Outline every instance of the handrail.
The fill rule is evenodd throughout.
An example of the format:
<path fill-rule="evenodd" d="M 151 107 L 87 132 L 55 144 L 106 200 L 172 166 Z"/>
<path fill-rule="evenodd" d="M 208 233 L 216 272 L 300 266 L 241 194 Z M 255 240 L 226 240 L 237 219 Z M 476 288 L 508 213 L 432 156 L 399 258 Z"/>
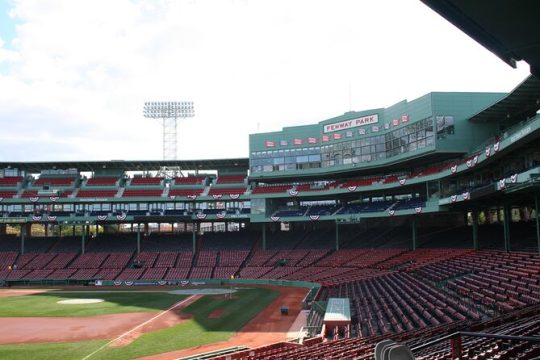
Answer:
<path fill-rule="evenodd" d="M 459 331 L 454 333 L 444 336 L 440 338 L 415 347 L 411 348 L 411 351 L 419 351 L 425 349 L 442 342 L 448 340 L 461 336 L 479 337 L 492 338 L 503 340 L 522 341 L 526 341 L 531 342 L 540 343 L 540 337 L 524 336 L 503 335 L 499 334 L 495 334 L 476 332 Z"/>

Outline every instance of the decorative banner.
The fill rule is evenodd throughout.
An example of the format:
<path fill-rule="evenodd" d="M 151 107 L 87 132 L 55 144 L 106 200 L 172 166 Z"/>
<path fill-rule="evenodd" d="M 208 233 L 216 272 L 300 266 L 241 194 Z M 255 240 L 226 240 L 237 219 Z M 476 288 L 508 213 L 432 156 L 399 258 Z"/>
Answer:
<path fill-rule="evenodd" d="M 119 286 L 122 285 L 122 281 L 115 280 L 113 283 L 115 286 Z"/>
<path fill-rule="evenodd" d="M 321 215 L 309 215 L 310 220 L 315 221 L 319 220 L 320 216 Z"/>
<path fill-rule="evenodd" d="M 55 221 L 57 220 L 57 216 L 53 216 L 49 215 L 48 218 L 49 221 Z"/>
<path fill-rule="evenodd" d="M 108 215 L 97 215 L 97 219 L 100 221 L 105 221 L 108 217 Z"/>
<path fill-rule="evenodd" d="M 452 202 L 456 202 L 457 200 L 457 195 L 451 195 L 451 200 Z"/>
<path fill-rule="evenodd" d="M 4 198 L 2 197 L 0 197 L 0 202 L 3 201 Z"/>
<path fill-rule="evenodd" d="M 197 212 L 196 217 L 201 220 L 206 218 L 207 215 L 204 213 L 198 213 Z"/>
<path fill-rule="evenodd" d="M 357 186 L 348 186 L 347 188 L 350 192 L 354 192 L 357 188 Z"/>
<path fill-rule="evenodd" d="M 417 207 L 416 206 L 415 211 L 417 214 L 422 212 L 422 207 Z"/>
<path fill-rule="evenodd" d="M 159 284 L 157 285 L 163 286 L 167 284 L 167 282 L 163 280 L 159 280 L 157 283 Z"/>
<path fill-rule="evenodd" d="M 195 200 L 197 197 L 197 195 L 187 195 L 186 197 L 191 200 Z"/>
<path fill-rule="evenodd" d="M 452 165 L 451 167 L 451 171 L 452 173 L 456 173 L 457 171 L 457 165 Z"/>
<path fill-rule="evenodd" d="M 278 216 L 271 216 L 271 220 L 275 222 L 279 221 L 280 219 L 280 217 Z"/>
<path fill-rule="evenodd" d="M 220 199 L 222 196 L 222 194 L 214 194 L 211 196 L 215 199 Z"/>
<path fill-rule="evenodd" d="M 399 119 L 393 119 L 392 121 L 392 125 L 394 126 L 398 126 L 400 123 Z"/>
<path fill-rule="evenodd" d="M 58 196 L 50 196 L 49 198 L 52 202 L 56 202 L 59 198 Z"/>
<path fill-rule="evenodd" d="M 126 219 L 126 214 L 118 214 L 120 215 L 116 215 L 117 220 L 122 221 Z"/>
<path fill-rule="evenodd" d="M 227 213 L 217 213 L 216 216 L 218 219 L 222 219 L 225 218 L 226 214 Z"/>
<path fill-rule="evenodd" d="M 296 196 L 298 195 L 298 191 L 297 190 L 289 189 L 288 192 L 290 196 Z"/>
<path fill-rule="evenodd" d="M 475 166 L 478 162 L 478 155 L 475 155 L 473 159 L 473 165 Z"/>
<path fill-rule="evenodd" d="M 379 126 L 374 126 L 376 125 L 372 126 L 372 132 L 379 132 Z"/>
<path fill-rule="evenodd" d="M 303 144 L 303 140 L 301 139 L 296 138 L 294 139 L 293 140 L 293 145 L 301 145 Z"/>
<path fill-rule="evenodd" d="M 131 286 L 133 285 L 133 281 L 125 281 L 124 283 L 126 284 L 124 285 Z"/>
<path fill-rule="evenodd" d="M 372 115 L 365 116 L 350 120 L 347 120 L 335 123 L 329 124 L 324 126 L 323 133 L 328 133 L 341 130 L 348 129 L 361 126 L 373 124 L 378 122 L 378 114 L 374 114 Z"/>
<path fill-rule="evenodd" d="M 340 137 L 342 137 L 340 133 L 334 133 L 332 137 L 333 137 L 334 140 L 338 140 L 342 138 Z"/>
<path fill-rule="evenodd" d="M 180 285 L 185 286 L 189 284 L 189 280 L 182 280 L 181 282 L 180 280 Z"/>
<path fill-rule="evenodd" d="M 39 199 L 39 197 L 31 197 L 28 199 L 32 202 L 37 202 Z"/>
<path fill-rule="evenodd" d="M 493 146 L 495 152 L 498 152 L 500 148 L 500 143 L 498 140 Z"/>
<path fill-rule="evenodd" d="M 286 146 L 288 145 L 288 141 L 286 140 L 280 140 L 280 146 Z"/>
<path fill-rule="evenodd" d="M 40 221 L 42 218 L 42 216 L 37 216 L 33 215 L 32 218 L 33 221 Z"/>
<path fill-rule="evenodd" d="M 491 148 L 489 145 L 487 148 L 486 146 L 485 153 L 486 158 L 490 157 L 491 153 Z"/>
<path fill-rule="evenodd" d="M 361 135 L 365 135 L 366 133 L 366 132 L 365 128 L 361 128 L 358 130 L 358 134 Z"/>
<path fill-rule="evenodd" d="M 390 127 L 390 123 L 385 123 L 384 126 L 385 129 L 389 129 Z"/>
<path fill-rule="evenodd" d="M 175 200 L 176 198 L 176 196 L 174 195 L 172 195 L 168 197 L 172 200 Z"/>
<path fill-rule="evenodd" d="M 238 199 L 240 196 L 240 194 L 229 194 L 229 197 L 232 199 Z"/>
<path fill-rule="evenodd" d="M 310 144 L 317 144 L 318 142 L 318 138 L 314 137 L 308 137 L 307 139 L 307 143 Z"/>
<path fill-rule="evenodd" d="M 265 147 L 271 147 L 271 148 L 275 147 L 275 143 L 274 141 L 266 140 L 265 143 Z"/>
<path fill-rule="evenodd" d="M 513 174 L 515 175 L 511 175 L 511 183 L 516 183 L 518 179 L 518 174 Z"/>
<path fill-rule="evenodd" d="M 322 142 L 328 142 L 330 139 L 331 138 L 327 135 L 323 135 L 322 138 Z"/>
<path fill-rule="evenodd" d="M 406 179 L 404 178 L 405 179 L 400 179 L 399 181 L 400 185 L 404 185 L 406 183 Z"/>
<path fill-rule="evenodd" d="M 409 120 L 409 115 L 402 115 L 401 118 L 401 122 L 404 123 L 408 122 Z"/>
<path fill-rule="evenodd" d="M 472 160 L 467 160 L 466 163 L 467 167 L 470 168 L 474 165 L 473 164 Z"/>
<path fill-rule="evenodd" d="M 461 195 L 463 196 L 463 200 L 470 200 L 470 194 L 469 192 L 465 192 Z"/>
<path fill-rule="evenodd" d="M 395 212 L 395 211 L 396 210 L 392 209 L 388 211 L 388 213 L 390 216 L 394 216 Z"/>
<path fill-rule="evenodd" d="M 506 179 L 504 178 L 500 180 L 499 181 L 499 186 L 500 190 L 504 190 L 506 186 Z"/>

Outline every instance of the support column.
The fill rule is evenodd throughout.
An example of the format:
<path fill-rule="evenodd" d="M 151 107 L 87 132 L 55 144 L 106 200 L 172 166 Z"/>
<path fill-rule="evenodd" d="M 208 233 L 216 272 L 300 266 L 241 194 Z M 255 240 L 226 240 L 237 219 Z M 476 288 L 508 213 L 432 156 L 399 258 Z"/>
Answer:
<path fill-rule="evenodd" d="M 262 249 L 265 250 L 267 249 L 266 242 L 266 223 L 262 223 Z"/>
<path fill-rule="evenodd" d="M 86 231 L 86 225 L 83 225 L 82 228 L 81 245 L 81 253 L 84 254 L 85 254 L 85 249 Z"/>
<path fill-rule="evenodd" d="M 5 224 L 0 224 L 0 236 L 5 236 L 6 234 L 7 229 L 7 225 Z"/>
<path fill-rule="evenodd" d="M 196 224 L 194 221 L 192 224 L 192 245 L 193 253 L 197 252 L 196 251 Z"/>
<path fill-rule="evenodd" d="M 336 219 L 336 223 L 335 240 L 335 249 L 336 251 L 339 250 L 340 246 L 339 245 L 339 223 Z"/>
<path fill-rule="evenodd" d="M 137 224 L 137 255 L 141 254 L 140 253 L 140 224 Z"/>
<path fill-rule="evenodd" d="M 72 225 L 72 236 L 75 236 L 75 230 L 76 226 L 74 225 Z"/>
<path fill-rule="evenodd" d="M 536 228 L 536 232 L 537 242 L 538 252 L 540 255 L 540 226 L 539 207 L 539 195 L 537 194 L 535 194 L 535 210 Z"/>
<path fill-rule="evenodd" d="M 48 237 L 49 235 L 49 224 L 45 223 L 47 224 L 44 224 L 44 233 L 45 237 Z"/>
<path fill-rule="evenodd" d="M 416 250 L 416 218 L 413 217 L 411 227 L 412 225 L 412 249 L 413 251 Z"/>
<path fill-rule="evenodd" d="M 21 225 L 20 231 L 21 243 L 21 254 L 24 254 L 25 252 L 25 237 L 26 227 L 25 225 Z"/>
<path fill-rule="evenodd" d="M 473 247 L 474 251 L 479 249 L 478 232 L 478 213 L 475 209 L 472 212 L 472 233 L 473 243 Z"/>
<path fill-rule="evenodd" d="M 508 252 L 509 250 L 510 252 L 510 213 L 508 205 L 504 205 L 503 212 L 504 219 L 503 220 L 504 240 L 504 250 Z"/>
<path fill-rule="evenodd" d="M 461 359 L 462 357 L 462 345 L 461 336 L 456 336 L 458 337 L 451 338 L 451 345 L 452 359 Z"/>

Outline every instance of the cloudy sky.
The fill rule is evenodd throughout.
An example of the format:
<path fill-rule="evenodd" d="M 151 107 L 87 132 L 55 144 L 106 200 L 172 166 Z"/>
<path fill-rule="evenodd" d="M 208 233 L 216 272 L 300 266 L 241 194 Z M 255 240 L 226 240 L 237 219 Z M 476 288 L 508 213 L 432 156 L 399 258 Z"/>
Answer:
<path fill-rule="evenodd" d="M 142 117 L 143 102 L 153 100 L 193 100 L 197 116 L 179 122 L 178 159 L 195 159 L 248 157 L 248 133 L 280 130 L 284 126 L 310 124 L 353 110 L 386 107 L 404 99 L 411 100 L 431 91 L 509 91 L 528 75 L 529 67 L 523 63 L 514 70 L 417 0 L 72 0 L 0 0 L 0 161 L 146 159 L 162 159 L 161 126 L 159 122 Z"/>

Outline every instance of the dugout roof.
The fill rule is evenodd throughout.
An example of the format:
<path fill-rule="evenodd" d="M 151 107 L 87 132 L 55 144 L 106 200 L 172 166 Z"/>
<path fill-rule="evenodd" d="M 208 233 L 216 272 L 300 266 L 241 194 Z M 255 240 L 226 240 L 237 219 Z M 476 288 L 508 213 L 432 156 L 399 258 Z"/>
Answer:
<path fill-rule="evenodd" d="M 521 0 L 517 1 L 501 0 L 420 0 L 427 5 L 511 66 L 516 68 L 516 61 L 523 60 L 530 65 L 531 73 L 540 76 L 540 31 L 538 31 L 539 4 L 538 0 Z"/>

